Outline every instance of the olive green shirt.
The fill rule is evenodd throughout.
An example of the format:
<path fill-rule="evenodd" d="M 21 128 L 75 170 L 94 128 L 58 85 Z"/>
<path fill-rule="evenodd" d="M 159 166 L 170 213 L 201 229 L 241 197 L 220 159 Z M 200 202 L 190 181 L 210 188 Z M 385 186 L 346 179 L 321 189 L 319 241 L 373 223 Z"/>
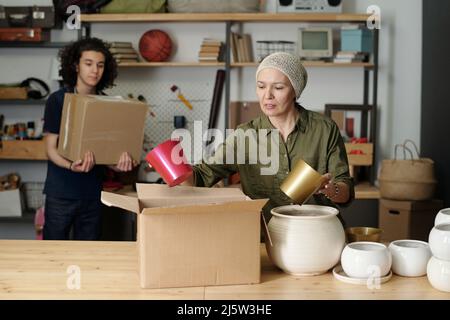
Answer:
<path fill-rule="evenodd" d="M 239 172 L 243 192 L 252 199 L 270 198 L 269 202 L 263 208 L 266 219 L 270 219 L 270 210 L 275 207 L 294 202 L 281 191 L 280 186 L 298 160 L 302 159 L 321 174 L 330 173 L 334 182 L 345 182 L 350 188 L 350 199 L 347 204 L 354 199 L 353 179 L 350 177 L 347 157 L 344 143 L 338 127 L 333 120 L 318 113 L 307 110 L 297 104 L 296 106 L 301 113 L 294 129 L 284 141 L 278 131 L 279 148 L 278 169 L 274 174 L 261 174 L 261 169 L 270 167 L 269 163 L 259 161 L 252 163 L 250 159 L 255 152 L 246 145 L 245 150 L 245 163 L 237 162 L 236 152 L 239 151 L 237 140 L 242 139 L 243 133 L 250 129 L 259 134 L 254 134 L 259 147 L 262 141 L 261 136 L 267 135 L 267 154 L 271 155 L 272 145 L 270 143 L 272 134 L 276 134 L 275 128 L 265 114 L 239 126 L 235 132 L 226 139 L 224 143 L 219 146 L 213 157 L 202 163 L 194 166 L 194 179 L 196 186 L 205 187 L 211 187 L 220 180 L 234 173 Z M 323 195 L 316 195 L 308 203 L 337 206 Z M 226 162 L 226 154 L 232 150 L 234 163 Z M 259 129 L 269 129 L 266 133 Z M 210 163 L 216 160 L 216 164 Z"/>

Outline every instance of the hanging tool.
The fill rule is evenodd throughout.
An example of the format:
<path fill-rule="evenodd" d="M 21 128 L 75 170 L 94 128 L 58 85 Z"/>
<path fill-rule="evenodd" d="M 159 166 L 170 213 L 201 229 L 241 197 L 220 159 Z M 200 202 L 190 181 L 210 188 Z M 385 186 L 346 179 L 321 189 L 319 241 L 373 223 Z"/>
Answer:
<path fill-rule="evenodd" d="M 139 95 L 137 98 L 137 100 L 146 104 L 147 104 L 148 108 L 149 108 L 149 112 L 152 117 L 156 117 L 156 115 L 153 111 L 152 107 L 147 103 L 147 101 L 143 95 Z M 135 99 L 132 93 L 128 93 L 128 98 L 131 99 Z"/>
<path fill-rule="evenodd" d="M 170 88 L 172 92 L 174 92 L 177 96 L 188 108 L 192 110 L 193 108 L 193 106 L 191 104 L 184 96 L 181 92 L 179 88 L 175 85 L 171 85 L 173 86 Z"/>

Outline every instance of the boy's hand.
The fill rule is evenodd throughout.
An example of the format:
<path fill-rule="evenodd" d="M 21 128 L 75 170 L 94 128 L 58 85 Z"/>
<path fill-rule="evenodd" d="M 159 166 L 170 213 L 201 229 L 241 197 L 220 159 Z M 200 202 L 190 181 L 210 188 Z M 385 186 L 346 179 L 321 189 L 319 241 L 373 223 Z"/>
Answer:
<path fill-rule="evenodd" d="M 125 152 L 121 154 L 118 164 L 112 169 L 118 172 L 125 172 L 130 171 L 139 164 L 138 162 L 132 159 L 128 152 Z"/>
<path fill-rule="evenodd" d="M 95 159 L 93 154 L 91 151 L 87 151 L 84 156 L 84 158 L 73 162 L 70 166 L 70 170 L 74 172 L 82 172 L 86 173 L 88 172 L 94 167 L 95 163 Z"/>

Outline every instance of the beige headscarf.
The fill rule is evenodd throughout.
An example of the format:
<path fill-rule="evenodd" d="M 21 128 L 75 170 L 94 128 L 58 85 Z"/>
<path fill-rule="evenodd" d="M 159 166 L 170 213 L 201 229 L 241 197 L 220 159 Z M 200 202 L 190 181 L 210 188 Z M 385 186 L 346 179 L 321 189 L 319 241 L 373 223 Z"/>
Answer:
<path fill-rule="evenodd" d="M 284 52 L 276 52 L 266 57 L 260 64 L 256 72 L 256 79 L 260 71 L 264 69 L 271 68 L 278 70 L 287 76 L 291 84 L 294 89 L 297 99 L 299 98 L 307 83 L 307 79 L 308 77 L 307 72 L 301 62 L 300 57 Z"/>

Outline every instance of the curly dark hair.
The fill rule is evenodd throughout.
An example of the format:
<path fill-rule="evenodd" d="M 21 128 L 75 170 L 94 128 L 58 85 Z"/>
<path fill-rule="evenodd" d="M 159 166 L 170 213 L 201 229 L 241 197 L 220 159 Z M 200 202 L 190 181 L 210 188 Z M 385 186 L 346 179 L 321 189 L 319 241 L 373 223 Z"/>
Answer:
<path fill-rule="evenodd" d="M 64 84 L 70 87 L 75 87 L 76 85 L 78 75 L 77 72 L 76 67 L 79 63 L 81 56 L 84 51 L 94 51 L 102 53 L 105 58 L 105 68 L 102 77 L 96 87 L 97 91 L 101 91 L 106 88 L 114 87 L 114 81 L 117 76 L 117 64 L 110 51 L 109 50 L 109 45 L 100 39 L 96 38 L 87 38 L 73 42 L 60 50 L 59 55 L 61 63 L 61 68 L 59 72 L 63 79 Z"/>

